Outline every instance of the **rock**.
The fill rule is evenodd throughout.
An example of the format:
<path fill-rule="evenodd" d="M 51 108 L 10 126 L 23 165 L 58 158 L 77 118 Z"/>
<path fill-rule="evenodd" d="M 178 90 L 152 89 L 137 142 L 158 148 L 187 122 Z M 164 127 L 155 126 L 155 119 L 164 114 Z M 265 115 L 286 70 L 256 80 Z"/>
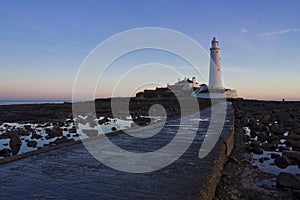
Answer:
<path fill-rule="evenodd" d="M 271 159 L 269 157 L 266 157 L 262 158 L 266 161 Z"/>
<path fill-rule="evenodd" d="M 268 185 L 263 183 L 261 186 L 262 188 L 267 189 L 273 189 Z"/>
<path fill-rule="evenodd" d="M 259 141 L 251 141 L 251 146 L 260 146 L 261 144 L 261 142 Z"/>
<path fill-rule="evenodd" d="M 293 127 L 294 125 L 294 120 L 288 120 L 284 122 L 284 126 L 287 127 Z"/>
<path fill-rule="evenodd" d="M 262 143 L 266 141 L 268 137 L 268 134 L 266 132 L 262 132 L 258 134 L 258 136 L 257 140 L 261 142 Z"/>
<path fill-rule="evenodd" d="M 293 196 L 297 199 L 300 199 L 300 190 L 293 190 L 292 192 Z"/>
<path fill-rule="evenodd" d="M 280 172 L 276 179 L 276 182 L 278 186 L 291 188 L 293 189 L 300 190 L 300 179 L 296 176 L 290 173 L 284 172 Z"/>
<path fill-rule="evenodd" d="M 234 162 L 239 165 L 242 163 L 236 158 L 232 156 L 228 158 L 233 162 Z"/>
<path fill-rule="evenodd" d="M 74 139 L 69 139 L 65 136 L 64 136 L 60 138 L 57 138 L 54 142 L 56 145 L 69 142 L 72 141 L 74 141 Z"/>
<path fill-rule="evenodd" d="M 55 137 L 59 137 L 63 135 L 63 131 L 59 126 L 55 126 L 51 129 L 48 128 L 46 129 L 45 130 L 48 135 L 47 134 L 46 139 L 50 139 Z"/>
<path fill-rule="evenodd" d="M 300 135 L 296 134 L 295 132 L 291 132 L 287 137 L 286 140 L 290 140 L 299 141 L 300 139 Z"/>
<path fill-rule="evenodd" d="M 300 143 L 296 143 L 298 144 L 294 144 L 292 147 L 293 150 L 296 151 L 300 151 Z"/>
<path fill-rule="evenodd" d="M 244 112 L 240 110 L 236 110 L 238 111 L 235 111 L 235 117 L 236 119 L 240 119 L 244 117 Z"/>
<path fill-rule="evenodd" d="M 263 154 L 263 150 L 259 147 L 254 147 L 251 149 L 251 153 L 252 152 L 255 154 L 259 155 Z"/>
<path fill-rule="evenodd" d="M 27 146 L 30 147 L 35 148 L 37 144 L 37 142 L 33 140 L 27 142 Z"/>
<path fill-rule="evenodd" d="M 270 130 L 269 126 L 264 125 L 262 128 L 262 131 L 266 132 L 270 132 Z"/>
<path fill-rule="evenodd" d="M 278 125 L 272 125 L 270 129 L 273 134 L 278 135 L 283 135 L 286 131 L 282 126 Z"/>
<path fill-rule="evenodd" d="M 106 123 L 110 122 L 110 119 L 108 117 L 104 117 L 104 118 L 98 121 L 99 125 L 108 124 Z"/>
<path fill-rule="evenodd" d="M 8 149 L 1 149 L 0 152 L 0 157 L 10 157 L 11 155 L 10 154 L 10 150 Z"/>
<path fill-rule="evenodd" d="M 289 148 L 285 146 L 279 146 L 278 150 L 281 152 L 284 151 L 289 150 Z"/>
<path fill-rule="evenodd" d="M 84 133 L 89 137 L 94 137 L 98 135 L 98 130 L 88 129 L 83 129 L 82 132 Z"/>
<path fill-rule="evenodd" d="M 9 144 L 12 151 L 12 155 L 17 155 L 17 154 L 19 151 L 22 144 L 22 142 L 19 135 L 15 132 L 10 132 L 9 135 L 10 139 Z"/>
<path fill-rule="evenodd" d="M 271 153 L 271 158 L 274 159 L 280 157 L 281 157 L 280 154 L 275 153 Z"/>
<path fill-rule="evenodd" d="M 296 128 L 292 130 L 292 131 L 298 135 L 300 135 L 300 128 Z"/>
<path fill-rule="evenodd" d="M 255 132 L 257 132 L 262 131 L 263 127 L 261 124 L 254 124 L 256 125 L 252 125 L 250 129 L 254 131 Z"/>
<path fill-rule="evenodd" d="M 31 131 L 32 129 L 31 125 L 24 125 L 24 127 L 27 131 Z"/>
<path fill-rule="evenodd" d="M 277 145 L 273 143 L 263 143 L 262 145 L 261 143 L 261 148 L 267 151 L 272 151 L 276 149 L 277 147 Z"/>
<path fill-rule="evenodd" d="M 34 131 L 32 133 L 31 139 L 38 139 L 42 138 L 42 136 L 38 134 Z"/>
<path fill-rule="evenodd" d="M 280 140 L 278 137 L 273 134 L 269 135 L 271 136 L 268 136 L 267 141 L 269 143 L 278 144 Z"/>
<path fill-rule="evenodd" d="M 270 158 L 268 157 L 261 157 L 260 159 L 259 157 L 259 162 L 262 163 L 265 161 L 270 160 Z"/>
<path fill-rule="evenodd" d="M 271 116 L 269 115 L 264 115 L 262 119 L 262 123 L 268 123 L 270 120 Z"/>
<path fill-rule="evenodd" d="M 76 133 L 77 132 L 76 128 L 71 128 L 67 131 L 69 131 L 69 133 Z"/>
<path fill-rule="evenodd" d="M 18 128 L 14 130 L 18 133 L 19 136 L 29 136 L 31 134 L 32 130 L 28 131 L 21 129 Z"/>
<path fill-rule="evenodd" d="M 285 168 L 291 164 L 291 161 L 285 156 L 281 156 L 283 157 L 279 157 L 274 160 L 274 162 L 276 165 L 277 166 L 280 168 L 284 169 Z"/>
<path fill-rule="evenodd" d="M 299 164 L 300 162 L 300 152 L 296 151 L 284 151 L 283 154 L 283 156 L 287 156 L 286 157 L 291 160 L 292 164 Z"/>
<path fill-rule="evenodd" d="M 292 118 L 297 119 L 299 119 L 300 117 L 300 112 L 298 111 L 299 112 L 294 112 L 290 115 L 292 115 Z"/>

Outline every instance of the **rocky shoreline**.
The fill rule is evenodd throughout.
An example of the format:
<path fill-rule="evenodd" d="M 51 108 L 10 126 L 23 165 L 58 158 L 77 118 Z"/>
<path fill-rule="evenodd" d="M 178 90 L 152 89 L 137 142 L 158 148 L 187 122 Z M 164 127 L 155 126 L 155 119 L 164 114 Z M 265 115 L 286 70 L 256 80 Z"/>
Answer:
<path fill-rule="evenodd" d="M 279 102 L 248 100 L 233 100 L 233 105 L 235 112 L 235 146 L 229 158 L 225 164 L 222 178 L 217 188 L 215 195 L 215 199 L 300 199 L 300 106 L 300 102 Z"/>
<path fill-rule="evenodd" d="M 70 103 L 57 104 L 5 105 L 0 106 L 0 159 L 13 157 L 33 151 L 37 151 L 46 148 L 68 143 L 75 143 L 78 141 L 92 137 L 97 136 L 103 132 L 106 134 L 121 131 L 121 130 L 134 127 L 135 125 L 144 126 L 148 124 L 152 121 L 160 120 L 159 116 L 150 118 L 149 115 L 149 109 L 152 105 L 159 104 L 165 108 L 167 115 L 167 120 L 180 116 L 180 107 L 177 99 L 173 98 L 150 99 L 130 98 L 129 109 L 130 116 L 126 113 L 122 113 L 118 116 L 113 116 L 111 109 L 111 99 L 98 99 L 94 102 L 78 102 L 73 105 Z M 97 115 L 96 119 L 89 119 L 89 113 L 82 113 L 85 115 L 73 118 L 72 113 L 72 106 L 77 106 L 84 107 L 91 104 L 95 106 Z M 200 109 L 208 107 L 211 104 L 206 100 L 199 100 Z M 114 99 L 115 102 L 120 101 L 120 106 L 119 110 L 122 110 L 122 101 L 129 99 L 119 98 Z"/>
<path fill-rule="evenodd" d="M 215 194 L 215 199 L 299 199 L 300 189 L 300 155 L 300 102 L 274 102 L 236 99 L 232 101 L 235 117 L 235 147 L 225 164 L 221 179 Z M 38 151 L 44 152 L 48 149 L 54 149 L 67 144 L 77 144 L 82 133 L 87 139 L 95 134 L 90 130 L 83 130 L 80 134 L 76 130 L 76 125 L 72 118 L 72 103 L 63 104 L 8 105 L 0 107 L 0 139 L 2 146 L 0 150 L 0 157 L 11 160 L 24 155 L 31 155 L 31 152 Z M 178 101 L 174 99 L 139 99 L 133 98 L 130 103 L 130 114 L 135 123 L 143 126 L 149 123 L 148 111 L 152 104 L 162 104 L 165 108 L 169 119 L 179 117 Z M 121 129 L 117 125 L 116 120 L 126 120 L 123 115 L 118 118 L 111 118 L 110 99 L 96 100 L 96 108 L 98 117 L 96 123 L 101 126 L 107 126 L 108 131 L 118 133 Z M 210 106 L 209 102 L 204 100 L 199 100 L 200 109 Z M 80 121 L 84 126 L 88 121 L 84 116 Z M 30 151 L 22 152 L 24 146 Z"/>

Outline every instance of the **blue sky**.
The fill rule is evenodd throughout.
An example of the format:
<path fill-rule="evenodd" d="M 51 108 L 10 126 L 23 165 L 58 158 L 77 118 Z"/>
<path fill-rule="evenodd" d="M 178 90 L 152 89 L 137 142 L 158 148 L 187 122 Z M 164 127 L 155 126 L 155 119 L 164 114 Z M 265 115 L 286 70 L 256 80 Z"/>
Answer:
<path fill-rule="evenodd" d="M 300 1 L 259 0 L 245 1 L 172 1 L 168 0 L 134 1 L 129 0 L 109 1 L 60 1 L 56 0 L 40 1 L 11 1 L 0 1 L 0 70 L 0 99 L 71 99 L 73 85 L 77 71 L 82 62 L 92 49 L 104 40 L 113 35 L 129 29 L 141 27 L 163 27 L 179 31 L 193 38 L 209 52 L 210 42 L 213 36 L 217 36 L 220 41 L 222 61 L 223 77 L 225 85 L 238 90 L 239 95 L 245 98 L 300 100 L 300 94 L 300 69 L 299 65 L 300 61 Z M 203 75 L 207 78 L 207 71 L 203 70 Z M 193 76 L 187 72 L 187 76 Z"/>

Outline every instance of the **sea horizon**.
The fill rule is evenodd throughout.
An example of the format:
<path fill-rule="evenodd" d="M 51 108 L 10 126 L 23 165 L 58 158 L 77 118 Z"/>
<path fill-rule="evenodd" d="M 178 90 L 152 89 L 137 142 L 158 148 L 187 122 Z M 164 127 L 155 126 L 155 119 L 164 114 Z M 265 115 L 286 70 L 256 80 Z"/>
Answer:
<path fill-rule="evenodd" d="M 72 100 L 0 100 L 0 105 L 13 105 L 30 104 L 40 104 L 55 103 L 62 104 L 66 102 L 72 102 Z"/>

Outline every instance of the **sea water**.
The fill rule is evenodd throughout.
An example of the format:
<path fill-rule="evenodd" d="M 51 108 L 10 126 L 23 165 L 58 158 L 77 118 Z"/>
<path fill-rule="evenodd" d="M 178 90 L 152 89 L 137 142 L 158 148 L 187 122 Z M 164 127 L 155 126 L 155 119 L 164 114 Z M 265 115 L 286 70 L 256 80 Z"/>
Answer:
<path fill-rule="evenodd" d="M 72 102 L 72 100 L 0 100 L 0 105 L 12 105 L 29 104 L 46 104 L 50 103 L 53 104 L 62 103 L 60 104 L 67 102 Z"/>

